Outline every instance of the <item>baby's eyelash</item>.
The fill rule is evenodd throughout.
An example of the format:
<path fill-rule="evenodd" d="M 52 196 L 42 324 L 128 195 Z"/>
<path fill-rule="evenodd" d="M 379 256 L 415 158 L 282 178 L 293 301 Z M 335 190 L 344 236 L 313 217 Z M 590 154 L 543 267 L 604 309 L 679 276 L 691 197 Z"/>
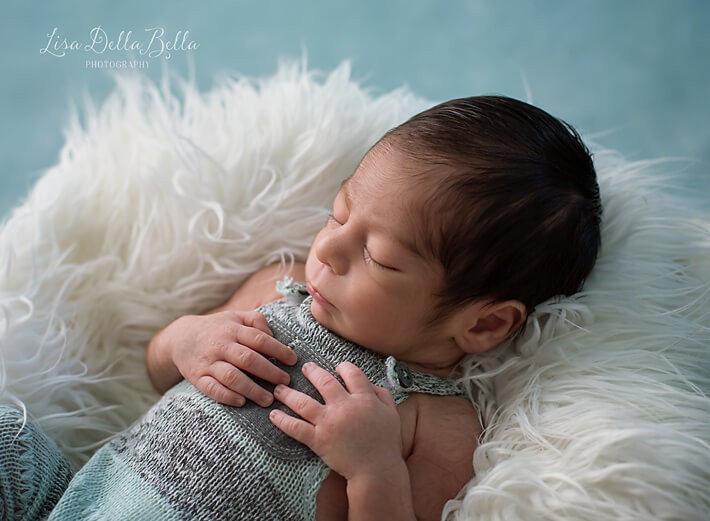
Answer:
<path fill-rule="evenodd" d="M 363 249 L 363 253 L 366 263 L 372 263 L 376 266 L 382 269 L 388 270 L 392 270 L 393 269 L 378 262 L 371 257 L 367 248 L 368 247 L 364 247 Z"/>
<path fill-rule="evenodd" d="M 328 222 L 330 222 L 341 225 L 342 223 L 338 221 L 335 217 L 333 213 L 329 213 L 328 216 Z"/>

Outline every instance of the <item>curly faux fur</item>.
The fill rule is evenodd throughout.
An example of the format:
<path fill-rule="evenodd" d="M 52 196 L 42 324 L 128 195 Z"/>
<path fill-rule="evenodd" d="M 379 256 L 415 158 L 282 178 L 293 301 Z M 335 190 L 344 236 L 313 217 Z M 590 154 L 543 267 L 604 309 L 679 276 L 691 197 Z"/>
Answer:
<path fill-rule="evenodd" d="M 88 103 L 69 126 L 58 165 L 48 170 L 0 230 L 0 389 L 3 402 L 19 404 L 43 426 L 76 465 L 80 465 L 105 438 L 125 428 L 157 398 L 148 381 L 143 362 L 145 346 L 154 332 L 182 314 L 200 312 L 224 301 L 246 276 L 268 262 L 304 257 L 341 181 L 351 174 L 366 149 L 389 128 L 431 104 L 404 90 L 374 96 L 352 81 L 347 63 L 324 76 L 307 70 L 302 64 L 283 64 L 274 76 L 261 80 L 229 79 L 202 94 L 190 83 L 155 85 L 141 77 L 119 77 L 117 90 L 98 108 Z M 707 520 L 710 506 L 710 217 L 664 194 L 662 182 L 652 171 L 664 168 L 662 163 L 628 162 L 608 151 L 595 151 L 605 209 L 603 251 L 583 294 L 547 302 L 534 313 L 524 335 L 486 356 L 471 360 L 466 381 L 488 427 L 473 462 L 477 475 L 447 510 L 451 520 Z"/>

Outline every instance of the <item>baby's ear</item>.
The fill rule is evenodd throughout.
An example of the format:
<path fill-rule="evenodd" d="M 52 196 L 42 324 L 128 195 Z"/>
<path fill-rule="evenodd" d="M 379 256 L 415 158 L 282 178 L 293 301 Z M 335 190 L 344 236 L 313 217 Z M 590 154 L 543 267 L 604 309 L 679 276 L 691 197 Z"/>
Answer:
<path fill-rule="evenodd" d="M 482 353 L 497 346 L 512 335 L 523 323 L 526 317 L 526 307 L 522 302 L 515 300 L 508 300 L 500 302 L 482 301 L 475 302 L 460 310 L 458 328 L 454 338 L 458 346 L 466 353 Z"/>

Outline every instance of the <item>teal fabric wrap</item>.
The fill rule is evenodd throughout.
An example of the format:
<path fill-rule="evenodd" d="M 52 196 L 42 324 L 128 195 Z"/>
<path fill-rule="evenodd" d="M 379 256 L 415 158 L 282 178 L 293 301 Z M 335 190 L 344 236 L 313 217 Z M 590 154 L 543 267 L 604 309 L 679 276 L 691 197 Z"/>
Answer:
<path fill-rule="evenodd" d="M 32 521 L 46 518 L 67 486 L 73 475 L 72 469 L 55 444 L 37 425 L 30 421 L 26 421 L 23 414 L 11 407 L 0 405 L 0 518 L 9 521 Z"/>
<path fill-rule="evenodd" d="M 305 446 L 287 437 L 267 420 L 270 409 L 248 404 L 240 409 L 224 406 L 206 397 L 186 381 L 171 390 L 137 423 L 100 450 L 77 475 L 50 518 L 54 520 L 98 519 L 229 520 L 311 520 L 315 518 L 316 496 L 321 483 L 330 471 L 323 462 Z M 281 301 L 261 308 L 275 337 L 296 351 L 300 362 L 294 367 L 282 367 L 291 374 L 291 385 L 319 399 L 318 394 L 301 373 L 303 362 L 314 361 L 332 373 L 340 361 L 349 360 L 359 366 L 372 382 L 389 387 L 399 403 L 412 391 L 449 395 L 461 394 L 459 389 L 449 380 L 410 371 L 406 366 L 344 340 L 318 324 L 310 313 L 310 298 L 300 305 Z M 273 407 L 287 408 L 277 403 Z"/>

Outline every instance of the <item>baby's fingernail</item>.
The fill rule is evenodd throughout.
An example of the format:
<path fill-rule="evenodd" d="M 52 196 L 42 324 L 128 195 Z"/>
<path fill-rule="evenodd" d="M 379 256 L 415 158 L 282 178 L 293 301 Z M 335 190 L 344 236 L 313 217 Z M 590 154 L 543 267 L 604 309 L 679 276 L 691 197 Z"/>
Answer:
<path fill-rule="evenodd" d="M 273 396 L 270 394 L 259 397 L 258 404 L 263 407 L 267 407 L 270 406 L 273 402 Z"/>

